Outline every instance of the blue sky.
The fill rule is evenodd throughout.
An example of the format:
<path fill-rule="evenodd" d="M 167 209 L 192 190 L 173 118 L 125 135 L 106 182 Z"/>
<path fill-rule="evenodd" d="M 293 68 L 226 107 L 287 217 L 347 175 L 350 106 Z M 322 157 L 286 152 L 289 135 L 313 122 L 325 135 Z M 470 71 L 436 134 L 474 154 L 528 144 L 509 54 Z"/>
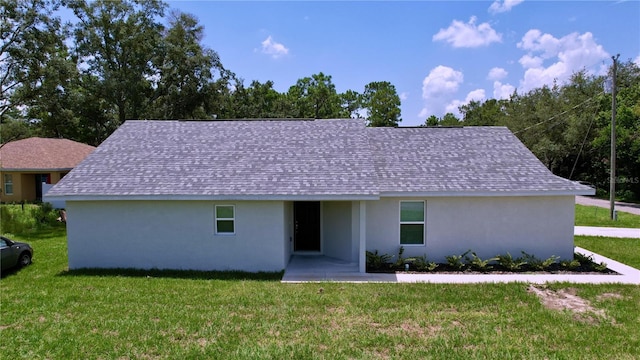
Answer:
<path fill-rule="evenodd" d="M 235 1 L 169 1 L 169 7 L 195 15 L 205 28 L 204 44 L 220 54 L 223 65 L 245 80 L 274 81 L 276 90 L 284 92 L 300 78 L 321 72 L 330 75 L 339 92 L 351 89 L 362 93 L 366 84 L 373 81 L 390 81 L 402 99 L 402 126 L 421 125 L 429 115 L 443 116 L 447 111 L 457 113 L 457 107 L 469 101 L 508 97 L 515 90 L 523 92 L 557 81 L 562 82 L 574 72 L 584 69 L 596 74 L 604 72 L 611 63 L 611 56 L 620 53 L 620 61 L 632 59 L 640 65 L 640 1 L 541 1 L 502 0 L 498 1 L 373 1 L 263 1 L 257 2 Z"/>

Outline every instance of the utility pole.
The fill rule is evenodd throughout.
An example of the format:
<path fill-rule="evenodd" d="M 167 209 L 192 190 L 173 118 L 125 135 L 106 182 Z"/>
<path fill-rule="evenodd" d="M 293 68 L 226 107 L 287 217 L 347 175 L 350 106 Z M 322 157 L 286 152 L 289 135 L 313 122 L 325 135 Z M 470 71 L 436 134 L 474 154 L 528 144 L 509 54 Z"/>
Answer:
<path fill-rule="evenodd" d="M 617 60 L 619 57 L 619 53 L 615 56 L 612 56 L 613 63 L 612 72 L 612 107 L 611 130 L 611 144 L 610 167 L 610 216 L 611 220 L 615 220 L 615 195 L 616 175 L 615 171 L 616 167 L 616 92 L 617 70 Z"/>

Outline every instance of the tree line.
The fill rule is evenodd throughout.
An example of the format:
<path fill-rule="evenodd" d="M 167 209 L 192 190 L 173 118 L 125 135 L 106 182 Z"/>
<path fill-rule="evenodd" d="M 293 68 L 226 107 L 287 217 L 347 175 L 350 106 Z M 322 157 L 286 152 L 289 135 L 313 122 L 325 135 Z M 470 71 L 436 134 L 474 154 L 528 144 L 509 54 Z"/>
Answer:
<path fill-rule="evenodd" d="M 393 85 L 385 81 L 370 82 L 361 93 L 351 90 L 338 94 L 330 75 L 319 73 L 300 79 L 284 93 L 276 92 L 273 81 L 253 81 L 248 85 L 232 71 L 224 67 L 217 53 L 202 44 L 204 29 L 193 15 L 167 9 L 167 5 L 159 0 L 63 0 L 0 0 L 0 15 L 3 20 L 0 30 L 2 44 L 0 50 L 0 119 L 3 125 L 2 142 L 33 134 L 51 137 L 63 137 L 95 145 L 99 144 L 127 119 L 336 118 L 359 117 L 366 112 L 368 122 L 374 126 L 397 126 L 400 121 L 400 100 Z M 64 24 L 57 13 L 63 8 L 73 12 L 76 21 Z"/>
<path fill-rule="evenodd" d="M 509 99 L 499 100 L 473 101 L 460 107 L 461 119 L 450 113 L 440 118 L 432 116 L 426 119 L 424 126 L 506 126 L 555 174 L 569 179 L 590 182 L 602 196 L 609 191 L 610 152 L 611 138 L 612 95 L 608 89 L 612 75 L 589 75 L 585 70 L 574 74 L 566 83 L 543 87 L 521 94 L 514 92 Z M 632 61 L 620 63 L 616 78 L 617 89 L 616 144 L 616 180 L 617 196 L 629 200 L 640 200 L 640 67 Z"/>
<path fill-rule="evenodd" d="M 204 29 L 193 15 L 170 9 L 161 0 L 0 0 L 0 115 L 0 143 L 31 136 L 62 137 L 98 146 L 126 119 L 344 118 L 365 118 L 370 126 L 397 126 L 400 122 L 400 99 L 394 86 L 386 81 L 372 81 L 360 92 L 353 90 L 338 93 L 330 75 L 321 72 L 299 79 L 285 92 L 275 91 L 273 82 L 246 81 L 223 65 L 217 53 L 202 44 Z M 612 95 L 602 90 L 607 77 L 591 75 L 583 71 L 577 73 L 566 83 L 547 86 L 524 93 L 514 92 L 509 99 L 474 101 L 460 107 L 461 119 L 450 113 L 441 117 L 429 116 L 423 126 L 506 126 L 557 175 L 594 184 L 601 191 L 608 190 L 609 144 Z M 640 199 L 640 69 L 631 60 L 620 65 L 617 80 L 618 86 L 617 159 L 619 196 L 630 199 Z M 60 9 L 74 13 L 74 22 L 64 24 L 59 15 Z"/>

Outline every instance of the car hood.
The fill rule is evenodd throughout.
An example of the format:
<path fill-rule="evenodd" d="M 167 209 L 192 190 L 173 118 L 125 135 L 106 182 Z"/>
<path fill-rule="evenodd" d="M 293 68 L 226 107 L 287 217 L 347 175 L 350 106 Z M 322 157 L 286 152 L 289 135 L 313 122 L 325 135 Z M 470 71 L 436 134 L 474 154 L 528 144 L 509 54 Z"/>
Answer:
<path fill-rule="evenodd" d="M 31 249 L 31 247 L 28 243 L 20 242 L 15 242 L 14 240 L 14 246 L 17 246 L 29 248 Z"/>

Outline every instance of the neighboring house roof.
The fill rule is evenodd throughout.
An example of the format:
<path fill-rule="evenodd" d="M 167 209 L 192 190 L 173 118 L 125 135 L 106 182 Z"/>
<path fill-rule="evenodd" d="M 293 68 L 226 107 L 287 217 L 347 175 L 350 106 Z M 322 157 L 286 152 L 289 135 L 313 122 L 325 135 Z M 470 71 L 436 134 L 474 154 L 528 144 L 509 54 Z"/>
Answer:
<path fill-rule="evenodd" d="M 49 198 L 102 199 L 316 199 L 375 199 L 387 195 L 476 195 L 587 194 L 593 192 L 590 188 L 553 175 L 508 129 L 500 127 L 433 128 L 366 128 L 363 120 L 338 119 L 307 121 L 276 120 L 246 121 L 127 121 L 77 167 L 48 192 Z"/>
<path fill-rule="evenodd" d="M 75 167 L 91 153 L 95 150 L 95 147 L 81 143 L 66 139 L 33 137 L 7 143 L 0 147 L 0 168 L 3 170 L 24 171 L 45 170 L 69 170 Z"/>

